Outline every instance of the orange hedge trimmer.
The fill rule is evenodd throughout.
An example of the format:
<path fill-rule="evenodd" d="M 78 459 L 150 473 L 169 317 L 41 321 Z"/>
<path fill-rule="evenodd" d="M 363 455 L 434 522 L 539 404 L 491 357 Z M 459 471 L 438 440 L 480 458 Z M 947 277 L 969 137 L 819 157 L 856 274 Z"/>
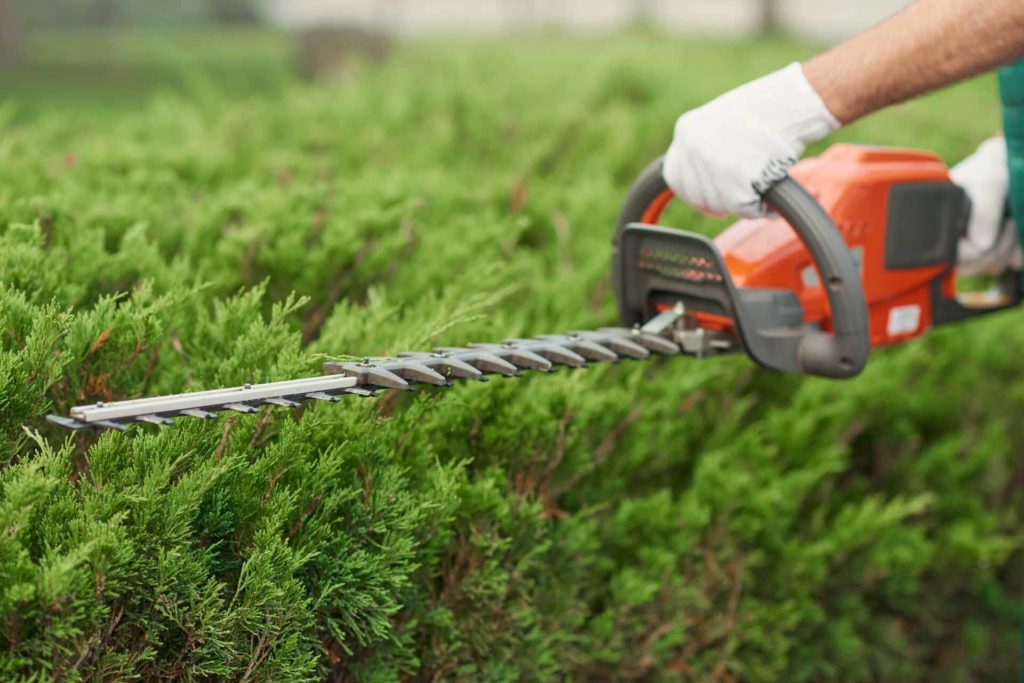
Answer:
<path fill-rule="evenodd" d="M 673 196 L 662 179 L 660 159 L 646 169 L 631 189 L 619 218 L 613 245 L 612 274 L 622 327 L 481 344 L 353 362 L 325 362 L 323 376 L 287 381 L 74 407 L 69 417 L 50 415 L 47 419 L 66 428 L 124 428 L 131 423 L 169 424 L 179 415 L 214 420 L 217 411 L 258 412 L 263 405 L 295 407 L 308 400 L 336 401 L 345 395 L 372 396 L 384 389 L 410 390 L 415 384 L 448 385 L 457 379 L 482 380 L 488 375 L 516 376 L 521 370 L 549 371 L 556 366 L 580 367 L 593 363 L 680 353 L 700 357 L 742 350 L 761 365 L 783 371 L 837 378 L 855 377 L 864 367 L 871 347 L 901 342 L 925 333 L 930 327 L 1004 309 L 1021 302 L 1020 274 L 1005 272 L 991 291 L 973 295 L 957 294 L 955 261 L 958 242 L 966 227 L 971 205 L 963 189 L 951 183 L 946 167 L 936 155 L 918 151 L 835 145 L 821 156 L 803 161 L 763 195 L 777 216 L 739 221 L 713 240 L 697 234 L 656 225 Z"/>

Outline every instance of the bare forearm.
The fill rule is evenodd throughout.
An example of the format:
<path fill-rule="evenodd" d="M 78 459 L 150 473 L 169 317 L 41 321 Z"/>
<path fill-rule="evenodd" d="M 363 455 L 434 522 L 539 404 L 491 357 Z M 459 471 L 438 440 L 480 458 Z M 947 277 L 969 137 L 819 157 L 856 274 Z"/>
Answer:
<path fill-rule="evenodd" d="M 843 123 L 848 123 L 880 109 L 1011 62 L 1024 55 L 1024 0 L 919 0 L 898 14 L 862 34 L 808 61 L 804 66 L 805 75 L 833 114 Z"/>

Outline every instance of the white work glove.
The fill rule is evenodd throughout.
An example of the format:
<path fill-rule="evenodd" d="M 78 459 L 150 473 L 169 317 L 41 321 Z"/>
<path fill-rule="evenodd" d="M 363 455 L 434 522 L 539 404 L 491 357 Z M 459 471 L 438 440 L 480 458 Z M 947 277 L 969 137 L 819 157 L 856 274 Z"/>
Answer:
<path fill-rule="evenodd" d="M 1015 225 L 1006 216 L 1006 206 L 1009 190 L 1009 177 L 1006 142 L 1001 136 L 984 141 L 977 150 L 950 170 L 951 179 L 966 191 L 971 200 L 972 206 L 966 237 L 960 240 L 957 253 L 958 273 L 964 275 L 998 275 L 1010 268 L 1019 270 L 1024 262 Z"/>
<path fill-rule="evenodd" d="M 798 160 L 808 144 L 819 140 L 840 127 L 840 122 L 834 117 L 805 76 L 799 62 L 739 87 L 696 109 L 684 113 L 676 122 L 674 138 L 665 158 L 663 172 L 665 181 L 678 197 L 698 209 L 710 214 L 755 217 L 766 213 L 760 194 L 786 174 L 788 168 Z"/>

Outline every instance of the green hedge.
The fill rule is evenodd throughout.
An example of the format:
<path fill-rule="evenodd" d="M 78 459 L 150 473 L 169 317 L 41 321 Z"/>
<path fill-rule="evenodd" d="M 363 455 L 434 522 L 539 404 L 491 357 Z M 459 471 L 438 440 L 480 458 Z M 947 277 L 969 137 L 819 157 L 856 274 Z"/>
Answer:
<path fill-rule="evenodd" d="M 57 113 L 3 129 L 0 143 L 0 679 L 465 680 L 1008 680 L 1016 669 L 1021 585 L 1024 322 L 1017 312 L 938 332 L 902 348 L 877 353 L 862 378 L 840 383 L 759 371 L 742 358 L 631 364 L 307 408 L 301 416 L 285 410 L 120 434 L 70 436 L 49 427 L 42 415 L 80 403 L 314 374 L 324 356 L 380 354 L 606 324 L 615 320 L 607 269 L 611 226 L 632 176 L 665 147 L 675 115 L 726 88 L 808 53 L 786 42 L 724 43 L 643 35 L 590 41 L 541 39 L 407 47 L 389 64 L 331 87 L 293 84 L 277 95 L 238 100 L 207 86 L 159 97 L 143 110 L 91 121 Z M 841 139 L 929 147 L 955 160 L 998 125 L 995 84 L 985 79 L 859 123 Z"/>

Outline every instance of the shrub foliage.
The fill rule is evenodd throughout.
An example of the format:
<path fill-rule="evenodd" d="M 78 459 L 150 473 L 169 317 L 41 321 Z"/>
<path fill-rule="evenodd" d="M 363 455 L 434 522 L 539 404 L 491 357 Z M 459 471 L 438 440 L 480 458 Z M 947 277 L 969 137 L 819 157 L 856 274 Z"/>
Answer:
<path fill-rule="evenodd" d="M 41 418 L 79 403 L 310 375 L 325 356 L 372 355 L 613 323 L 608 267 L 610 229 L 631 177 L 665 146 L 676 113 L 806 51 L 795 44 L 682 41 L 646 36 L 611 42 L 523 39 L 498 45 L 409 46 L 392 62 L 330 87 L 293 84 L 274 97 L 226 98 L 197 80 L 188 97 L 161 95 L 143 110 L 94 121 L 56 113 L 5 128 L 0 143 L 0 679 L 363 680 L 813 680 L 1006 679 L 1015 668 L 1021 568 L 1024 327 L 1019 313 L 1005 314 L 876 354 L 862 378 L 842 383 L 758 371 L 745 358 L 629 364 L 324 406 L 112 434 L 67 436 Z M 843 134 L 848 140 L 927 147 L 955 160 L 998 125 L 994 85 L 983 80 L 866 121 Z"/>

